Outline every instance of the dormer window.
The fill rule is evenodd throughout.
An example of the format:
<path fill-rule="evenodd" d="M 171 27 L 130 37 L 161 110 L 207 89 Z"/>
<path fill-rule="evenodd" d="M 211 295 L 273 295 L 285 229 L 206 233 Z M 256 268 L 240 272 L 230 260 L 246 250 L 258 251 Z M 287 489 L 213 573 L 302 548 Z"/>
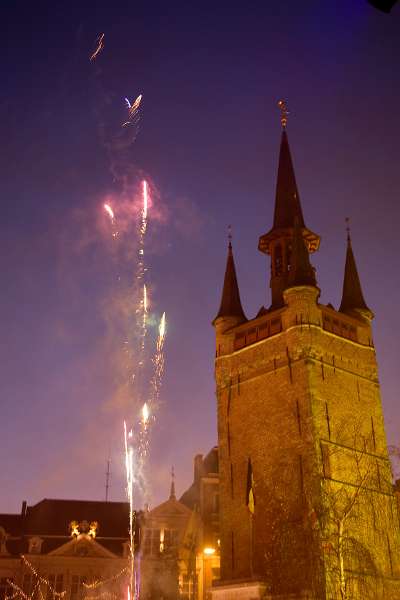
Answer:
<path fill-rule="evenodd" d="M 28 553 L 31 554 L 40 554 L 43 541 L 43 539 L 39 537 L 33 537 L 29 539 Z"/>

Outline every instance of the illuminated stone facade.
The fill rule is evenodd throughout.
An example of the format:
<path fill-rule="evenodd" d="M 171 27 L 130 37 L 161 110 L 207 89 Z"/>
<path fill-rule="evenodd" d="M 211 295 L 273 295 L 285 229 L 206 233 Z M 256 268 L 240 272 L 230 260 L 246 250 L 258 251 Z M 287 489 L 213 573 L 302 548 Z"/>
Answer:
<path fill-rule="evenodd" d="M 207 600 L 210 596 L 211 584 L 220 577 L 219 528 L 218 510 L 219 504 L 218 449 L 214 447 L 205 457 L 197 455 L 194 460 L 194 474 L 193 483 L 177 501 L 175 493 L 175 485 L 172 481 L 170 496 L 168 500 L 146 513 L 144 520 L 143 537 L 141 552 L 141 599 L 146 600 L 158 600 L 161 596 L 166 600 Z"/>
<path fill-rule="evenodd" d="M 221 582 L 213 590 L 214 600 L 228 600 L 261 597 L 330 599 L 400 598 L 400 540 L 398 507 L 393 495 L 371 323 L 373 316 L 364 301 L 349 237 L 347 250 L 342 303 L 339 311 L 320 303 L 314 270 L 309 261 L 309 253 L 318 249 L 320 238 L 305 227 L 286 132 L 282 132 L 273 229 L 260 238 L 259 249 L 271 257 L 271 283 L 272 301 L 269 309 L 261 308 L 256 318 L 247 320 L 242 309 L 230 242 L 220 311 L 214 321 L 216 336 L 215 376 L 217 389 L 220 496 Z M 248 459 L 253 469 L 256 504 L 253 518 L 246 505 Z"/>

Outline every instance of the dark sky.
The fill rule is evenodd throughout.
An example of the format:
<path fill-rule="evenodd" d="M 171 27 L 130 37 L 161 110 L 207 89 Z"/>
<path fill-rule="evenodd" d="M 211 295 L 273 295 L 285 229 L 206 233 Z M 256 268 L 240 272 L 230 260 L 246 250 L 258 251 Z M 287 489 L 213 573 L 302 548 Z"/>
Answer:
<path fill-rule="evenodd" d="M 226 226 L 232 223 L 235 256 L 243 304 L 248 318 L 269 301 L 268 266 L 257 249 L 258 237 L 271 227 L 280 136 L 278 98 L 288 99 L 290 114 L 288 132 L 306 224 L 322 236 L 320 251 L 313 258 L 324 302 L 339 306 L 345 251 L 345 216 L 351 218 L 353 245 L 367 302 L 376 314 L 374 325 L 388 440 L 399 443 L 400 410 L 398 397 L 400 342 L 399 235 L 399 108 L 400 5 L 389 16 L 378 12 L 364 0 L 301 0 L 238 2 L 9 2 L 2 6 L 0 68 L 1 144 L 0 181 L 1 215 L 1 395 L 0 434 L 1 512 L 19 510 L 22 499 L 32 503 L 44 497 L 103 499 L 105 464 L 110 450 L 112 458 L 111 499 L 124 499 L 121 408 L 116 397 L 122 336 L 118 319 L 116 273 L 129 277 L 129 247 L 116 257 L 101 205 L 108 194 L 118 204 L 122 188 L 111 172 L 117 158 L 110 142 L 124 115 L 124 98 L 143 94 L 140 127 L 135 143 L 124 149 L 123 167 L 132 179 L 144 173 L 157 191 L 150 219 L 146 250 L 154 313 L 167 312 L 166 368 L 157 420 L 153 429 L 148 474 L 154 503 L 166 498 L 170 469 L 175 464 L 178 494 L 190 483 L 193 455 L 206 452 L 217 441 L 213 374 L 214 334 L 210 323 L 218 308 L 226 256 Z M 105 32 L 105 49 L 94 64 L 88 60 L 98 33 Z"/>

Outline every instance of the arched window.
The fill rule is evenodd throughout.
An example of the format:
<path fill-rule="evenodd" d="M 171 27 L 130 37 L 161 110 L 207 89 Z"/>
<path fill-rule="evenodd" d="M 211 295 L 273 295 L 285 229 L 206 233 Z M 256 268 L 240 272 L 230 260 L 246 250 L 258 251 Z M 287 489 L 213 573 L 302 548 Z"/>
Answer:
<path fill-rule="evenodd" d="M 282 254 L 282 248 L 280 244 L 277 244 L 274 249 L 274 276 L 278 276 L 282 274 L 283 267 Z"/>
<path fill-rule="evenodd" d="M 286 249 L 287 265 L 287 270 L 290 271 L 291 269 L 291 265 L 292 247 L 291 242 L 289 242 Z"/>

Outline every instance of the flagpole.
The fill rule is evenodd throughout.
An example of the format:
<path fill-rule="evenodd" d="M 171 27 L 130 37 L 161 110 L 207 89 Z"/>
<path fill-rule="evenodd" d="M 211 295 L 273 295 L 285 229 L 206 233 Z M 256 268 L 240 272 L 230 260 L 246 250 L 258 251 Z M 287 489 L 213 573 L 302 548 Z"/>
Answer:
<path fill-rule="evenodd" d="M 249 525 L 250 529 L 249 533 L 250 549 L 249 555 L 250 561 L 250 574 L 252 579 L 254 575 L 253 563 L 254 549 L 254 521 L 255 503 L 254 482 L 252 466 L 250 456 L 248 460 L 247 479 L 246 502 L 249 513 L 249 519 L 250 517 Z"/>
<path fill-rule="evenodd" d="M 254 575 L 253 564 L 254 544 L 254 530 L 253 519 L 253 515 L 250 511 L 249 513 L 250 517 L 250 574 L 252 579 Z"/>

